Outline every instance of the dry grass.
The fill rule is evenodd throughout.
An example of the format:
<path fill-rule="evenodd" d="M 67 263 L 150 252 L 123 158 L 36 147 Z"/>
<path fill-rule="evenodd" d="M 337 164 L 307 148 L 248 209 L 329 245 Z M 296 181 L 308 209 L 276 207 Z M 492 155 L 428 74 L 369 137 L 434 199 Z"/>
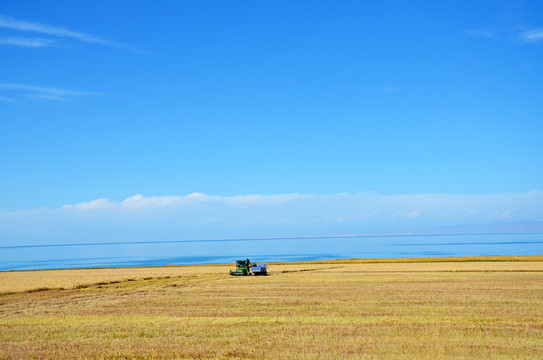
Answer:
<path fill-rule="evenodd" d="M 226 271 L 232 266 L 200 266 L 123 269 L 69 270 L 2 273 L 2 281 L 18 274 L 20 281 L 34 282 L 61 273 L 56 281 L 79 278 L 65 283 L 77 287 L 81 281 L 133 278 L 137 280 L 61 290 L 13 293 L 0 296 L 0 358 L 98 358 L 135 359 L 154 358 L 258 358 L 267 359 L 288 358 L 309 359 L 402 358 L 432 358 L 543 359 L 543 261 L 386 263 L 313 263 L 270 266 L 271 277 L 229 277 Z"/>
<path fill-rule="evenodd" d="M 61 290 L 83 288 L 92 285 L 102 285 L 127 281 L 145 280 L 165 278 L 189 278 L 204 275 L 220 274 L 224 275 L 229 273 L 229 269 L 234 269 L 235 265 L 187 265 L 185 266 L 168 266 L 120 268 L 74 269 L 43 270 L 27 271 L 8 271 L 0 272 L 0 295 L 22 292 L 29 292 L 45 290 Z M 275 272 L 281 272 L 287 269 L 296 271 L 316 267 L 310 264 L 295 264 L 291 265 L 283 264 L 274 266 Z"/>
<path fill-rule="evenodd" d="M 76 269 L 40 270 L 30 271 L 0 271 L 0 295 L 19 292 L 49 290 L 74 289 L 98 284 L 102 285 L 110 283 L 156 278 L 175 277 L 188 277 L 206 274 L 226 274 L 234 265 L 186 265 L 182 266 L 169 266 L 117 268 Z M 463 271 L 473 269 L 482 269 L 487 265 L 480 265 L 486 262 L 500 262 L 493 269 L 505 270 L 509 267 L 517 271 L 523 269 L 528 270 L 540 268 L 529 263 L 536 263 L 543 262 L 543 255 L 537 256 L 516 256 L 472 257 L 427 258 L 344 259 L 316 261 L 290 262 L 270 262 L 275 272 L 309 270 L 323 267 L 318 265 L 375 264 L 384 264 L 372 267 L 365 267 L 366 271 L 409 271 L 409 266 L 399 266 L 396 264 L 425 263 L 429 264 L 439 263 L 439 270 Z M 430 264 L 429 267 L 418 266 L 417 271 L 429 271 L 433 268 Z M 394 264 L 390 269 L 385 264 Z M 473 263 L 478 265 L 467 265 Z M 515 264 L 512 268 L 511 263 Z"/>

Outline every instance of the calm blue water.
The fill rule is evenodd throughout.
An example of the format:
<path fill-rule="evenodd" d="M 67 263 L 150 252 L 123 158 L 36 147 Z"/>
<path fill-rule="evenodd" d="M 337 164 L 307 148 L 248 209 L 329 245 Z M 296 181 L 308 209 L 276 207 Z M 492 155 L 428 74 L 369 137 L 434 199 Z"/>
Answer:
<path fill-rule="evenodd" d="M 493 234 L 491 235 L 462 235 L 398 236 L 339 238 L 267 239 L 212 241 L 171 241 L 140 243 L 122 243 L 26 246 L 0 246 L 0 270 L 16 270 L 66 268 L 142 266 L 176 264 L 194 264 L 231 263 L 238 259 L 247 257 L 258 262 L 331 259 L 340 258 L 373 258 L 406 257 L 519 255 L 536 255 L 543 254 L 543 234 Z"/>

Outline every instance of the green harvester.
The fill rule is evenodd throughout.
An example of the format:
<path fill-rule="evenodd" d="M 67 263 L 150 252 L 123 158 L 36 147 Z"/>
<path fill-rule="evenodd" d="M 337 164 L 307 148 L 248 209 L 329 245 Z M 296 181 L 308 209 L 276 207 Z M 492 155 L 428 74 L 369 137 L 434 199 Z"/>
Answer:
<path fill-rule="evenodd" d="M 234 270 L 230 270 L 230 275 L 237 276 L 246 276 L 251 275 L 251 263 L 249 259 L 245 259 L 247 260 L 237 260 L 236 263 L 236 269 Z"/>
<path fill-rule="evenodd" d="M 267 271 L 268 269 L 266 264 L 251 263 L 249 259 L 244 260 L 236 260 L 236 270 L 230 270 L 230 275 L 237 276 L 248 276 L 252 275 L 259 276 L 264 276 L 268 275 Z"/>

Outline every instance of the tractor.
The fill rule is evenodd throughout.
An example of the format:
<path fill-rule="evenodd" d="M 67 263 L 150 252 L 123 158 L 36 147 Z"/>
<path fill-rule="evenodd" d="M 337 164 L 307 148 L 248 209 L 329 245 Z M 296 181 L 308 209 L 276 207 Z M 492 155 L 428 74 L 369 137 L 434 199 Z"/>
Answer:
<path fill-rule="evenodd" d="M 267 275 L 267 267 L 265 264 L 261 264 L 251 263 L 249 259 L 244 260 L 236 260 L 236 270 L 230 270 L 230 275 L 235 276 L 239 276 L 262 275 Z"/>

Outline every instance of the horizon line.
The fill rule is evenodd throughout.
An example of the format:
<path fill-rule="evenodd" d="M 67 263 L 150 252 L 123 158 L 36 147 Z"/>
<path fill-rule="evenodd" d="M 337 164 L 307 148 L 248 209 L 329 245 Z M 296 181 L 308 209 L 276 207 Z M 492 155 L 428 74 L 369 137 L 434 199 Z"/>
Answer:
<path fill-rule="evenodd" d="M 154 244 L 183 243 L 225 242 L 261 241 L 299 240 L 308 239 L 333 239 L 356 238 L 375 238 L 398 237 L 420 237 L 461 236 L 478 235 L 482 236 L 495 235 L 543 235 L 543 232 L 487 232 L 483 233 L 410 233 L 388 234 L 356 234 L 334 235 L 323 235 L 311 236 L 307 235 L 301 236 L 269 237 L 235 238 L 213 239 L 170 240 L 148 241 L 107 242 L 99 243 L 78 243 L 56 244 L 42 244 L 16 245 L 0 246 L 0 249 L 33 248 L 48 247 L 65 247 L 88 246 L 123 245 Z"/>

